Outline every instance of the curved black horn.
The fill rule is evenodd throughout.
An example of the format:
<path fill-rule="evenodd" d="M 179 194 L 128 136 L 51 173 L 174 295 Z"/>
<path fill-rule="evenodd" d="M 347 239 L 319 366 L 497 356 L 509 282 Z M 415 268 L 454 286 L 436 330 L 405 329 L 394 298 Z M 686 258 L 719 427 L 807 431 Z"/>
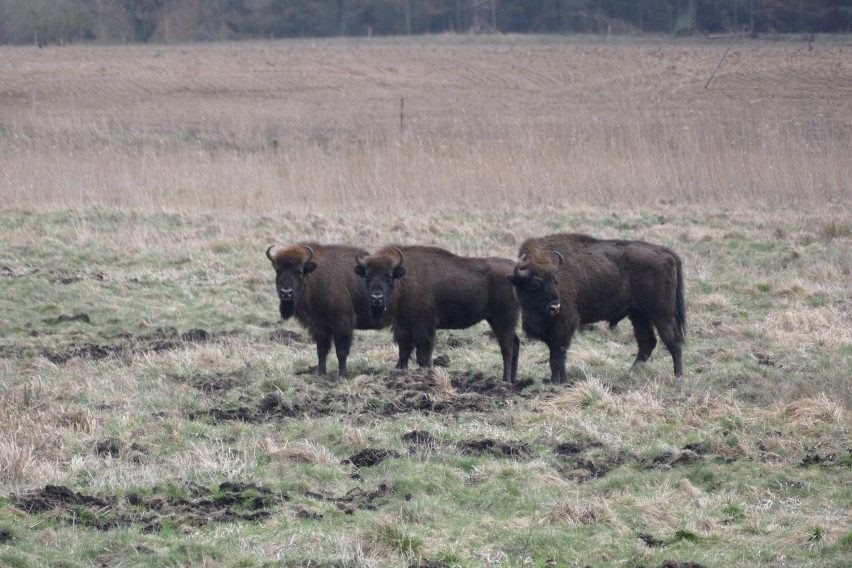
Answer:
<path fill-rule="evenodd" d="M 304 261 L 304 265 L 311 261 L 314 255 L 314 252 L 312 248 L 306 245 L 301 245 L 308 251 L 309 255 L 308 258 Z"/>
<path fill-rule="evenodd" d="M 275 262 L 275 258 L 270 254 L 273 248 L 275 248 L 275 245 L 271 245 L 266 251 L 266 255 L 270 261 Z"/>
<path fill-rule="evenodd" d="M 557 257 L 558 261 L 557 265 L 557 269 L 562 267 L 564 264 L 564 258 L 560 253 L 556 251 L 552 251 L 555 256 Z"/>
<path fill-rule="evenodd" d="M 530 272 L 529 268 L 523 269 L 523 271 L 520 267 L 522 263 L 518 262 L 515 265 L 513 273 L 516 278 L 522 279 L 526 279 L 530 276 Z"/>
<path fill-rule="evenodd" d="M 363 258 L 369 254 L 365 249 L 361 248 L 356 251 L 355 257 L 357 265 L 363 268 L 367 268 Z"/>
<path fill-rule="evenodd" d="M 404 263 L 404 255 L 402 251 L 397 247 L 393 247 L 397 252 L 399 254 L 399 258 L 397 262 L 395 263 L 393 267 L 394 269 L 400 266 Z"/>

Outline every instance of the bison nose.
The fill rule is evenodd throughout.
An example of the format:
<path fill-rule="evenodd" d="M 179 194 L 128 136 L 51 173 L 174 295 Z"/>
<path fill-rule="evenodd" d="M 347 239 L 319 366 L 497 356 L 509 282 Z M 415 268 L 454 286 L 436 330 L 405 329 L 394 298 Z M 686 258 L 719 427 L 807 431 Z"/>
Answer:
<path fill-rule="evenodd" d="M 279 294 L 282 300 L 291 300 L 293 296 L 293 290 L 290 288 L 282 288 L 279 290 Z"/>
<path fill-rule="evenodd" d="M 559 313 L 560 309 L 560 303 L 556 302 L 552 302 L 554 303 L 549 304 L 547 309 L 549 314 L 553 316 Z"/>
<path fill-rule="evenodd" d="M 371 304 L 375 306 L 379 306 L 383 305 L 384 296 L 383 293 L 379 292 L 375 292 L 371 294 Z"/>

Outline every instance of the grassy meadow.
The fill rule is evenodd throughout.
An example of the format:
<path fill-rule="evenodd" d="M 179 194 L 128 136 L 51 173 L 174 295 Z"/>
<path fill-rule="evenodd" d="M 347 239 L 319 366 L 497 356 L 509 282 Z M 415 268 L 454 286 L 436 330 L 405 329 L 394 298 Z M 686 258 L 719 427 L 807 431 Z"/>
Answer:
<path fill-rule="evenodd" d="M 710 42 L 622 41 L 507 37 L 262 42 L 230 45 L 0 48 L 0 497 L 0 566 L 336 566 L 623 566 L 627 567 L 842 566 L 852 565 L 852 309 L 851 67 L 843 42 L 734 44 L 710 84 L 706 82 L 725 50 Z M 297 323 L 280 321 L 266 246 L 310 239 L 376 248 L 388 242 L 435 244 L 465 255 L 514 257 L 522 239 L 561 230 L 668 245 L 684 258 L 688 329 L 683 378 L 673 378 L 669 354 L 661 344 L 646 365 L 629 372 L 636 348 L 628 321 L 611 330 L 602 324 L 576 335 L 568 355 L 569 385 L 550 385 L 546 346 L 522 338 L 518 383 L 502 384 L 499 350 L 485 325 L 439 333 L 434 370 L 395 371 L 396 350 L 388 331 L 357 331 L 346 380 L 315 376 L 315 345 Z"/>

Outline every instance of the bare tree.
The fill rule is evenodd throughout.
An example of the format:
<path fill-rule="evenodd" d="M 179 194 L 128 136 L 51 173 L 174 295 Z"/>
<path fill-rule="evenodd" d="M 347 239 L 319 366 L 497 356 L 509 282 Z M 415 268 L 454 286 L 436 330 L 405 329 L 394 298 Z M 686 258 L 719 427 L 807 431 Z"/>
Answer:
<path fill-rule="evenodd" d="M 155 31 L 159 21 L 160 11 L 172 0 L 123 0 L 123 4 L 131 20 L 135 40 L 139 42 L 147 42 Z"/>

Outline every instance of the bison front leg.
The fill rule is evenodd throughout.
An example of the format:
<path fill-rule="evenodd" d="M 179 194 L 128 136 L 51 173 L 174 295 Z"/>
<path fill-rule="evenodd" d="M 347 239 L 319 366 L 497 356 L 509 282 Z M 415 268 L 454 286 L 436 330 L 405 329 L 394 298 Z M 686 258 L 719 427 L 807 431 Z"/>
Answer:
<path fill-rule="evenodd" d="M 565 336 L 559 334 L 552 338 L 548 344 L 550 352 L 549 360 L 551 372 L 551 384 L 559 384 L 567 381 L 566 362 L 567 354 L 573 334 L 573 332 Z"/>
<path fill-rule="evenodd" d="M 397 343 L 399 351 L 399 356 L 396 368 L 399 369 L 407 369 L 410 357 L 414 349 L 414 342 L 410 330 L 397 327 L 394 331 L 394 341 Z"/>
<path fill-rule="evenodd" d="M 350 351 L 352 340 L 352 332 L 345 330 L 343 331 L 338 331 L 334 337 L 335 350 L 338 361 L 338 376 L 341 378 L 346 378 L 348 374 L 347 369 L 347 359 Z"/>
<path fill-rule="evenodd" d="M 315 335 L 315 337 L 318 360 L 317 375 L 326 375 L 326 363 L 328 354 L 331 348 L 331 339 L 330 335 L 322 334 Z"/>

